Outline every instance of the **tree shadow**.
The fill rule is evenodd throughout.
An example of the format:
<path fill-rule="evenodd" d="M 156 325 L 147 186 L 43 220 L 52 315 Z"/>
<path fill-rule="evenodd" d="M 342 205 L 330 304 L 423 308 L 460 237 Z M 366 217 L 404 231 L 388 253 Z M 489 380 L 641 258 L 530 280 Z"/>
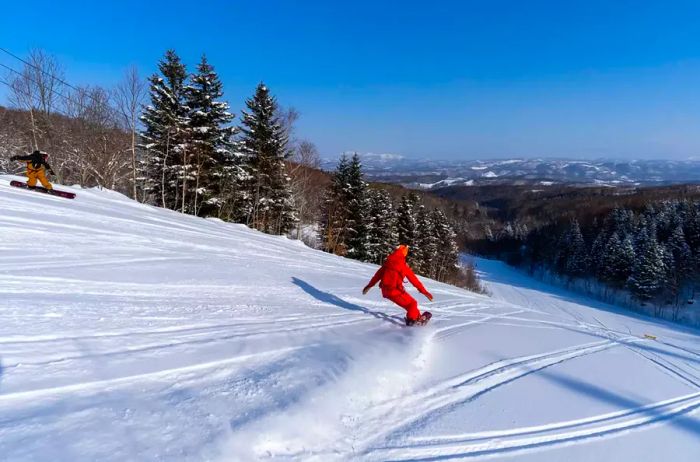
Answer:
<path fill-rule="evenodd" d="M 503 455 L 524 450 L 580 442 L 590 438 L 595 438 L 622 433 L 635 429 L 663 423 L 673 427 L 695 438 L 700 438 L 700 418 L 691 415 L 700 407 L 699 402 L 691 402 L 684 406 L 673 407 L 665 406 L 660 403 L 649 403 L 640 397 L 620 394 L 578 378 L 553 371 L 552 367 L 557 364 L 550 364 L 543 366 L 524 367 L 522 373 L 517 376 L 480 391 L 467 400 L 472 401 L 482 395 L 531 374 L 544 379 L 558 386 L 569 390 L 579 395 L 584 395 L 622 410 L 623 414 L 601 416 L 596 425 L 592 425 L 588 431 L 583 431 L 587 422 L 572 422 L 561 427 L 564 433 L 555 439 L 535 438 L 526 442 L 528 435 L 538 435 L 542 430 L 536 428 L 516 434 L 524 439 L 523 443 L 512 447 L 498 447 L 481 449 L 473 452 L 434 456 L 421 459 L 427 461 L 437 461 L 469 458 L 496 454 Z M 629 418 L 625 425 L 616 426 L 610 425 L 616 418 L 625 416 Z M 489 355 L 499 360 L 505 359 L 500 355 Z M 483 437 L 478 440 L 487 440 L 491 437 Z"/>
<path fill-rule="evenodd" d="M 689 415 L 700 406 L 700 404 L 691 405 L 681 409 L 664 411 L 655 407 L 649 407 L 649 403 L 645 403 L 585 381 L 549 370 L 538 370 L 537 375 L 559 386 L 626 410 L 635 410 L 640 415 L 647 417 L 645 421 L 632 424 L 624 430 L 660 422 L 666 422 L 676 428 L 687 433 L 696 438 L 700 438 L 700 418 Z"/>
<path fill-rule="evenodd" d="M 615 416 L 604 416 L 586 431 L 585 424 L 572 423 L 563 427 L 559 436 L 550 440 L 543 435 L 539 438 L 535 437 L 542 431 L 536 429 L 519 433 L 518 437 L 522 438 L 522 442 L 513 447 L 498 447 L 486 448 L 466 453 L 433 456 L 420 459 L 426 461 L 436 461 L 461 459 L 492 455 L 504 455 L 530 449 L 545 448 L 549 446 L 559 446 L 622 433 L 652 425 L 664 423 L 696 439 L 700 438 L 700 419 L 692 415 L 700 406 L 698 402 L 674 409 L 643 402 L 584 381 L 548 370 L 548 367 L 535 368 L 523 373 L 520 377 L 534 373 L 538 376 L 559 386 L 570 390 L 580 395 L 584 395 L 619 408 L 628 413 L 629 420 L 620 426 L 610 425 L 614 422 Z M 470 399 L 470 401 L 489 390 L 479 393 Z M 517 380 L 513 379 L 497 386 Z M 528 441 L 528 436 L 534 436 Z"/>
<path fill-rule="evenodd" d="M 649 340 L 641 341 L 636 339 L 632 340 L 628 340 L 618 337 L 613 334 L 609 335 L 590 329 L 581 330 L 573 327 L 561 326 L 557 326 L 558 328 L 580 334 L 584 334 L 614 342 L 629 348 L 643 350 L 663 356 L 669 356 L 688 363 L 700 364 L 700 356 L 693 352 L 670 344 L 661 344 L 680 350 L 680 352 L 672 351 L 668 349 L 660 348 L 653 345 L 653 341 Z"/>
<path fill-rule="evenodd" d="M 575 291 L 571 289 L 538 279 L 530 275 L 522 269 L 508 265 L 504 262 L 496 260 L 482 259 L 491 263 L 501 264 L 504 270 L 487 265 L 477 268 L 482 281 L 487 284 L 491 282 L 499 284 L 503 284 L 522 289 L 540 292 L 556 300 L 573 304 L 578 306 L 635 319 L 647 325 L 651 331 L 660 327 L 665 327 L 684 334 L 688 334 L 696 336 L 700 335 L 699 328 L 670 321 L 666 319 L 639 312 L 631 308 L 615 305 L 598 299 L 591 295 Z M 686 350 L 689 353 L 696 355 L 699 353 Z M 681 349 L 683 349 L 674 345 L 668 345 Z"/>
<path fill-rule="evenodd" d="M 304 281 L 293 276 L 291 281 L 305 292 L 320 301 L 334 305 L 347 310 L 360 312 L 374 316 L 376 318 L 397 325 L 402 326 L 405 324 L 399 321 L 395 318 L 384 313 L 374 311 L 362 306 L 348 302 L 331 293 L 322 291 L 316 288 Z"/>

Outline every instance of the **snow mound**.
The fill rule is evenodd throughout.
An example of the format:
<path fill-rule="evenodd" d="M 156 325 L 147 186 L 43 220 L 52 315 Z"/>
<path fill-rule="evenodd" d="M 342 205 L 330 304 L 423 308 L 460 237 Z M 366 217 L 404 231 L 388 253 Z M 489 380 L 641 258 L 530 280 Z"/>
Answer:
<path fill-rule="evenodd" d="M 136 203 L 111 191 L 60 187 L 78 194 L 71 201 L 10 187 L 10 176 L 0 176 L 0 416 L 0 453 L 4 460 L 100 461 L 393 460 L 429 460 L 477 458 L 549 461 L 572 460 L 695 460 L 700 438 L 700 347 L 698 332 L 643 318 L 626 316 L 614 308 L 538 284 L 496 262 L 477 262 L 494 296 L 490 298 L 426 280 L 435 300 L 431 304 L 409 289 L 434 316 L 428 327 L 404 328 L 402 311 L 381 298 L 377 289 L 362 297 L 361 290 L 377 267 L 312 250 L 296 241 L 260 234 L 243 226 L 189 216 Z"/>

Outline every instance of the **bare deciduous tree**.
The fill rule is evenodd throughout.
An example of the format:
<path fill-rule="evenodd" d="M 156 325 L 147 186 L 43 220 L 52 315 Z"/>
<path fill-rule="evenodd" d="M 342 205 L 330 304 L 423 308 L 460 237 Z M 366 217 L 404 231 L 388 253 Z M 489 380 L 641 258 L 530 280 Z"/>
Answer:
<path fill-rule="evenodd" d="M 55 57 L 39 49 L 34 49 L 29 52 L 23 69 L 11 79 L 10 103 L 29 112 L 33 149 L 53 149 L 55 137 L 52 122 L 52 114 L 60 111 L 64 102 L 61 98 L 65 85 L 63 84 L 64 74 L 63 68 Z"/>
<path fill-rule="evenodd" d="M 117 85 L 113 92 L 113 97 L 123 122 L 124 128 L 129 131 L 131 139 L 131 145 L 130 150 L 131 154 L 132 192 L 132 199 L 137 200 L 137 157 L 136 153 L 137 141 L 137 132 L 139 128 L 139 115 L 146 96 L 146 92 L 147 88 L 145 80 L 140 77 L 136 66 L 132 66 L 127 70 L 121 83 Z"/>
<path fill-rule="evenodd" d="M 17 118 L 10 112 L 15 112 L 0 107 L 0 172 L 7 173 L 14 173 L 19 172 L 20 164 L 9 160 L 13 155 L 22 154 L 26 149 L 26 145 L 18 128 Z"/>
<path fill-rule="evenodd" d="M 77 89 L 72 95 L 66 109 L 72 123 L 69 132 L 62 140 L 70 147 L 67 151 L 68 164 L 72 171 L 77 172 L 81 186 L 95 183 L 101 186 L 113 189 L 129 176 L 129 148 L 128 134 L 119 124 L 119 116 L 110 105 L 110 96 L 108 91 L 99 87 L 86 87 Z"/>
<path fill-rule="evenodd" d="M 309 141 L 303 140 L 298 143 L 294 150 L 291 160 L 290 176 L 292 179 L 292 190 L 294 203 L 298 212 L 299 222 L 296 231 L 296 239 L 302 239 L 302 229 L 304 224 L 313 223 L 318 221 L 316 214 L 320 207 L 320 193 L 317 185 L 313 183 L 314 173 L 314 169 L 320 168 L 320 157 L 317 149 L 315 145 Z"/>

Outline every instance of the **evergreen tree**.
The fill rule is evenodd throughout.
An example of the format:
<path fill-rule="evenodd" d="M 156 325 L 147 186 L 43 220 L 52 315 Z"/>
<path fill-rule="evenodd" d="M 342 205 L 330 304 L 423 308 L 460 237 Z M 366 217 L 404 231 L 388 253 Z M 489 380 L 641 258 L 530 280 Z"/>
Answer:
<path fill-rule="evenodd" d="M 577 220 L 573 220 L 570 227 L 566 241 L 566 244 L 568 248 L 568 254 L 566 262 L 566 273 L 572 276 L 581 276 L 585 275 L 588 269 L 588 252 L 579 224 Z"/>
<path fill-rule="evenodd" d="M 677 224 L 676 228 L 672 232 L 664 248 L 666 257 L 665 263 L 667 268 L 667 293 L 678 302 L 677 298 L 683 283 L 691 279 L 693 270 L 693 257 L 690 248 L 685 239 L 681 224 Z"/>
<path fill-rule="evenodd" d="M 680 281 L 687 279 L 691 272 L 693 266 L 692 261 L 693 259 L 690 247 L 686 241 L 682 227 L 678 224 L 672 233 L 667 244 L 667 246 L 674 260 L 675 273 Z"/>
<path fill-rule="evenodd" d="M 417 223 L 415 210 L 418 199 L 416 195 L 412 193 L 408 195 L 402 196 L 400 204 L 398 208 L 397 228 L 399 243 L 404 245 L 408 245 L 411 248 L 415 247 L 417 235 Z"/>
<path fill-rule="evenodd" d="M 700 248 L 700 212 L 698 209 L 698 203 L 688 202 L 685 206 L 685 213 L 683 229 L 686 241 L 696 256 L 700 253 L 696 251 Z"/>
<path fill-rule="evenodd" d="M 426 210 L 425 206 L 421 204 L 417 206 L 417 212 L 416 216 L 417 228 L 416 244 L 413 261 L 415 266 L 414 270 L 419 273 L 428 277 L 434 277 L 437 263 L 436 258 L 439 245 L 437 238 L 436 222 L 434 223 L 435 215 Z"/>
<path fill-rule="evenodd" d="M 248 196 L 250 201 L 249 212 L 246 220 L 249 225 L 259 230 L 273 234 L 283 234 L 289 231 L 296 220 L 292 199 L 290 180 L 286 173 L 284 161 L 291 153 L 287 146 L 288 140 L 285 130 L 278 118 L 278 107 L 276 101 L 264 84 L 260 82 L 253 97 L 246 101 L 247 111 L 243 111 L 240 145 L 242 153 L 246 156 L 249 173 Z"/>
<path fill-rule="evenodd" d="M 586 245 L 577 220 L 573 220 L 565 233 L 561 236 L 557 245 L 557 251 L 555 259 L 555 266 L 558 273 L 574 276 L 581 276 L 585 274 L 589 265 L 588 253 Z"/>
<path fill-rule="evenodd" d="M 657 242 L 666 242 L 679 224 L 679 218 L 676 211 L 677 202 L 668 200 L 660 203 L 655 207 L 653 212 L 657 230 Z"/>
<path fill-rule="evenodd" d="M 608 241 L 603 252 L 598 270 L 599 277 L 603 280 L 621 288 L 630 276 L 635 257 L 633 245 L 630 238 L 620 239 L 617 232 L 614 232 Z"/>
<path fill-rule="evenodd" d="M 344 153 L 339 160 L 337 167 L 333 174 L 331 183 L 325 191 L 322 208 L 320 228 L 320 233 L 323 250 L 332 253 L 345 256 L 346 250 L 347 226 L 348 213 L 347 208 L 347 187 L 349 180 L 349 160 Z"/>
<path fill-rule="evenodd" d="M 611 237 L 607 237 L 604 231 L 602 229 L 593 241 L 589 257 L 590 264 L 597 276 L 606 279 L 602 275 L 604 271 L 603 269 L 605 265 L 604 259 L 605 259 L 607 250 L 606 249 L 607 246 Z M 620 242 L 619 236 L 616 231 L 613 235 L 615 235 L 618 242 Z"/>
<path fill-rule="evenodd" d="M 389 253 L 398 246 L 398 236 L 396 228 L 396 214 L 394 210 L 390 195 L 384 190 L 375 190 L 369 189 L 369 209 L 368 220 L 369 250 L 368 261 L 377 264 L 381 264 Z"/>
<path fill-rule="evenodd" d="M 347 178 L 346 201 L 347 207 L 347 255 L 351 258 L 363 261 L 369 261 L 370 247 L 368 228 L 368 217 L 369 203 L 367 195 L 367 184 L 364 180 L 359 156 L 356 152 L 352 157 L 348 165 Z"/>
<path fill-rule="evenodd" d="M 435 256 L 434 275 L 432 275 L 436 280 L 445 282 L 453 279 L 460 269 L 459 258 L 460 258 L 459 249 L 457 242 L 457 236 L 449 221 L 443 212 L 437 209 L 432 212 L 432 221 L 434 228 L 433 234 L 436 238 L 436 242 L 439 243 L 439 250 Z"/>
<path fill-rule="evenodd" d="M 160 75 L 155 74 L 149 78 L 151 104 L 146 107 L 141 118 L 144 124 L 144 130 L 141 134 L 142 140 L 141 147 L 145 149 L 146 155 L 145 167 L 146 187 L 154 203 L 170 208 L 179 208 L 180 184 L 185 179 L 187 160 L 187 145 L 189 134 L 188 110 L 185 99 L 186 94 L 185 83 L 187 76 L 186 68 L 173 50 L 168 50 L 158 65 Z"/>
<path fill-rule="evenodd" d="M 634 232 L 634 215 L 631 210 L 623 208 L 616 208 L 607 215 L 604 221 L 602 231 L 605 237 L 605 243 L 613 233 L 617 232 L 620 239 L 622 240 L 624 236 Z"/>
<path fill-rule="evenodd" d="M 642 231 L 637 243 L 635 251 L 635 260 L 630 277 L 628 281 L 628 285 L 634 296 L 640 300 L 645 301 L 650 300 L 660 293 L 663 288 L 666 281 L 667 270 L 665 264 L 665 257 L 662 247 L 657 243 L 654 230 L 648 229 Z"/>
<path fill-rule="evenodd" d="M 664 276 L 664 285 L 662 291 L 662 293 L 669 297 L 673 298 L 677 297 L 681 284 L 681 279 L 680 275 L 676 270 L 676 264 L 672 250 L 667 243 L 665 244 L 659 244 L 663 257 L 663 262 L 665 271 Z"/>
<path fill-rule="evenodd" d="M 191 78 L 191 84 L 187 89 L 187 104 L 189 111 L 192 149 L 194 162 L 193 181 L 194 192 L 186 206 L 196 215 L 218 215 L 221 208 L 226 201 L 241 201 L 234 195 L 241 190 L 244 174 L 233 152 L 234 144 L 232 138 L 236 128 L 229 125 L 234 117 L 229 111 L 228 103 L 221 101 L 223 94 L 223 87 L 214 69 L 203 56 L 195 74 Z"/>
<path fill-rule="evenodd" d="M 636 250 L 644 242 L 648 241 L 650 239 L 658 243 L 656 221 L 649 211 L 650 206 L 648 206 L 647 212 L 641 215 L 638 220 L 635 233 L 634 231 L 635 240 L 634 244 Z"/>

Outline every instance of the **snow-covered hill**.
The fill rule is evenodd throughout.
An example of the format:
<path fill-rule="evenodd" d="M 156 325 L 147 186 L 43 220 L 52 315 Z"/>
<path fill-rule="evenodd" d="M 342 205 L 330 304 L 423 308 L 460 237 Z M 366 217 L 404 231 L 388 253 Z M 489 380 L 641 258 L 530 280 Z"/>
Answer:
<path fill-rule="evenodd" d="M 700 160 L 585 160 L 546 158 L 477 160 L 447 160 L 403 158 L 399 156 L 382 158 L 380 162 L 371 157 L 363 158 L 363 167 L 369 178 L 373 180 L 397 183 L 416 188 L 433 189 L 449 186 L 519 182 L 534 184 L 558 183 L 590 185 L 651 185 L 689 183 L 696 183 L 700 181 Z M 324 164 L 325 169 L 333 169 L 335 164 Z"/>
<path fill-rule="evenodd" d="M 434 312 L 433 323 L 423 328 L 403 328 L 401 311 L 381 298 L 377 289 L 362 297 L 361 289 L 377 267 L 310 250 L 299 243 L 214 220 L 204 220 L 142 205 L 110 191 L 78 190 L 73 201 L 12 188 L 6 175 L 0 182 L 0 459 L 14 461 L 89 461 L 404 460 L 495 459 L 537 461 L 697 460 L 700 443 L 700 338 L 697 331 L 619 313 L 609 307 L 546 288 L 494 262 L 478 262 L 494 295 L 490 298 L 425 280 L 436 301 L 420 304 Z"/>

